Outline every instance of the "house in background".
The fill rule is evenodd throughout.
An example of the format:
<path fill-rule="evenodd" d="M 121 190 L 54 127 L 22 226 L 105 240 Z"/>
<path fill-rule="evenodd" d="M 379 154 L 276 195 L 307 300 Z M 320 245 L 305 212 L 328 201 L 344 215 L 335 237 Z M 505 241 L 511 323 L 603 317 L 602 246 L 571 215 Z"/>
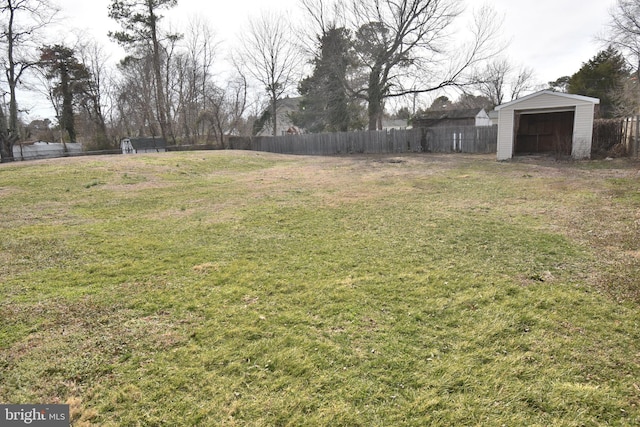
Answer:
<path fill-rule="evenodd" d="M 167 145 L 165 139 L 152 137 L 150 138 L 123 138 L 120 144 L 123 154 L 146 153 L 167 152 Z"/>
<path fill-rule="evenodd" d="M 382 129 L 386 130 L 390 130 L 392 129 L 397 130 L 408 129 L 412 128 L 412 126 L 408 124 L 408 121 L 404 119 L 390 119 L 383 118 L 382 121 Z"/>
<path fill-rule="evenodd" d="M 290 134 L 296 134 L 303 133 L 301 129 L 297 128 L 293 123 L 290 117 L 290 113 L 298 111 L 300 102 L 302 97 L 291 98 L 287 97 L 277 101 L 276 106 L 277 115 L 276 124 L 276 130 L 275 135 L 278 136 Z M 272 120 L 270 118 L 270 108 L 262 114 L 263 116 L 268 115 L 269 119 L 264 121 L 261 129 L 255 134 L 258 136 L 273 136 Z"/>
<path fill-rule="evenodd" d="M 595 107 L 601 101 L 595 98 L 543 90 L 495 107 L 499 114 L 498 125 L 497 160 L 511 159 L 514 155 L 523 154 L 552 153 L 571 155 L 575 159 L 590 158 L 593 133 L 593 126 Z"/>
<path fill-rule="evenodd" d="M 490 117 L 483 108 L 476 108 L 472 109 L 427 111 L 413 119 L 413 128 L 445 127 L 450 126 L 492 126 Z"/>

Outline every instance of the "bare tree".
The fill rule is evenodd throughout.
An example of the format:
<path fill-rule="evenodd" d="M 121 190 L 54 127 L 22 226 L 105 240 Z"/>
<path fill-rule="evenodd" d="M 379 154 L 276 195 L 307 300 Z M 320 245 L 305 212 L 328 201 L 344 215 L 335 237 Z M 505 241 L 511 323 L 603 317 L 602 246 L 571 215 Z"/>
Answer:
<path fill-rule="evenodd" d="M 506 84 L 507 76 L 512 72 L 512 67 L 506 58 L 501 58 L 487 64 L 482 74 L 477 78 L 478 82 L 478 88 L 480 93 L 490 99 L 491 102 L 494 106 L 502 104 L 505 96 Z"/>
<path fill-rule="evenodd" d="M 1 61 L 6 79 L 6 89 L 3 89 L 3 94 L 9 94 L 8 121 L 3 106 L 0 110 L 0 122 L 5 122 L 0 130 L 0 161 L 5 162 L 13 160 L 13 145 L 18 139 L 18 114 L 17 87 L 26 71 L 38 62 L 38 42 L 41 30 L 52 22 L 58 10 L 47 0 L 0 0 L 0 42 L 4 51 Z"/>
<path fill-rule="evenodd" d="M 218 88 L 216 92 L 211 91 L 212 96 L 208 103 L 209 107 L 204 111 L 203 118 L 208 114 L 208 119 L 214 129 L 216 135 L 224 148 L 225 144 L 225 135 L 239 133 L 243 115 L 247 107 L 247 82 L 245 76 L 240 74 L 229 81 L 225 89 Z"/>
<path fill-rule="evenodd" d="M 139 49 L 141 45 L 150 48 L 150 59 L 152 60 L 156 103 L 157 112 L 161 135 L 165 140 L 172 134 L 167 116 L 165 77 L 163 79 L 163 49 L 160 29 L 158 23 L 163 17 L 159 14 L 159 10 L 172 8 L 177 4 L 177 0 L 112 0 L 109 9 L 109 17 L 120 23 L 122 30 L 108 34 L 125 48 Z M 177 37 L 169 34 L 168 39 Z"/>
<path fill-rule="evenodd" d="M 518 98 L 525 92 L 532 89 L 534 85 L 532 69 L 524 66 L 517 68 L 506 58 L 497 58 L 487 64 L 483 71 L 476 77 L 477 81 L 477 87 L 480 93 L 491 101 L 494 107 L 506 101 L 510 101 Z"/>
<path fill-rule="evenodd" d="M 345 8 L 346 4 L 340 0 L 299 0 L 303 10 L 310 19 L 310 21 L 303 21 L 303 24 L 296 31 L 300 36 L 301 44 L 308 55 L 313 57 L 316 53 L 319 47 L 319 43 L 329 30 L 339 28 L 347 28 L 347 13 Z"/>
<path fill-rule="evenodd" d="M 219 45 L 219 41 L 216 41 L 215 34 L 209 23 L 199 18 L 194 18 L 189 24 L 187 47 L 194 72 L 199 70 L 200 76 L 199 86 L 200 96 L 203 100 L 206 91 L 206 87 L 212 76 L 211 72 Z M 206 104 L 203 104 L 202 109 L 206 108 Z"/>
<path fill-rule="evenodd" d="M 110 144 L 107 127 L 107 115 L 112 108 L 113 77 L 111 71 L 107 66 L 108 56 L 105 52 L 103 47 L 94 40 L 85 36 L 79 35 L 76 50 L 80 60 L 85 66 L 90 73 L 90 77 L 84 88 L 85 90 L 80 102 L 81 106 L 95 127 L 95 142 L 98 148 L 108 148 Z"/>
<path fill-rule="evenodd" d="M 640 78 L 640 0 L 617 0 L 615 7 L 610 10 L 611 21 L 609 27 L 609 34 L 605 37 L 605 41 L 623 53 L 636 73 L 636 76 Z"/>
<path fill-rule="evenodd" d="M 640 0 L 617 0 L 615 5 L 610 11 L 611 21 L 609 25 L 609 32 L 604 38 L 607 43 L 617 49 L 623 54 L 634 71 L 635 77 L 635 82 L 626 82 L 623 86 L 624 93 L 618 93 L 616 97 L 629 108 L 624 111 L 618 112 L 627 114 L 632 111 L 636 114 L 640 114 L 640 89 L 637 84 L 640 80 Z M 640 142 L 636 137 L 630 151 L 632 155 L 637 155 L 640 150 Z"/>
<path fill-rule="evenodd" d="M 204 121 L 199 121 L 200 114 L 209 108 L 208 101 L 208 90 L 215 86 L 212 81 L 213 77 L 212 70 L 217 51 L 219 45 L 215 38 L 214 32 L 205 20 L 196 17 L 190 21 L 185 38 L 185 50 L 175 57 L 173 65 L 177 81 L 174 87 L 177 91 L 176 118 L 182 131 L 184 139 L 193 143 L 198 141 L 208 130 Z M 212 135 L 206 134 L 207 141 Z"/>
<path fill-rule="evenodd" d="M 471 72 L 476 65 L 494 55 L 501 48 L 496 39 L 498 20 L 490 8 L 482 7 L 476 13 L 471 27 L 472 39 L 464 47 L 452 46 L 449 38 L 454 22 L 463 12 L 460 0 L 356 0 L 351 2 L 343 2 L 351 31 L 356 35 L 355 48 L 366 76 L 363 83 L 357 86 L 347 81 L 352 93 L 364 99 L 368 104 L 369 129 L 380 128 L 385 99 L 436 91 L 447 87 L 471 84 Z M 323 17 L 319 15 L 318 8 L 306 7 L 315 22 L 323 22 Z"/>
<path fill-rule="evenodd" d="M 129 58 L 121 62 L 119 66 L 121 77 L 116 88 L 116 101 L 120 131 L 127 135 L 158 135 L 157 122 L 154 110 L 154 77 L 152 59 L 148 56 L 140 58 Z"/>
<path fill-rule="evenodd" d="M 249 74 L 265 89 L 269 99 L 272 130 L 274 136 L 277 131 L 277 103 L 283 95 L 297 84 L 302 57 L 298 48 L 292 41 L 293 40 L 288 20 L 281 16 L 263 13 L 259 18 L 250 20 L 248 31 L 241 41 L 242 43 L 240 51 L 235 59 L 236 67 L 241 69 L 246 67 Z"/>
<path fill-rule="evenodd" d="M 174 106 L 175 110 L 173 114 L 177 123 L 174 129 L 177 135 L 182 136 L 183 141 L 190 143 L 194 143 L 192 130 L 197 133 L 194 119 L 197 115 L 199 101 L 196 91 L 198 77 L 198 71 L 194 69 L 186 53 L 179 53 L 175 57 L 171 67 L 171 74 L 175 74 L 174 83 L 172 89 L 176 92 L 177 102 Z"/>
<path fill-rule="evenodd" d="M 511 101 L 521 97 L 524 93 L 533 90 L 537 86 L 538 86 L 535 82 L 534 71 L 531 67 L 521 66 L 518 70 L 514 77 L 511 81 L 510 95 Z"/>
<path fill-rule="evenodd" d="M 625 110 L 617 112 L 620 114 L 628 114 L 633 113 L 638 114 L 640 106 L 640 88 L 638 84 L 640 80 L 640 0 L 617 0 L 616 4 L 610 11 L 611 20 L 608 34 L 604 37 L 604 41 L 611 46 L 619 50 L 624 56 L 634 72 L 635 76 L 634 81 L 628 81 L 623 83 L 622 87 L 614 96 L 620 103 L 627 106 Z M 633 148 L 633 153 L 638 153 L 640 150 L 638 140 Z"/>
<path fill-rule="evenodd" d="M 339 27 L 338 22 L 340 19 L 340 12 L 339 12 L 343 5 L 339 1 L 315 0 L 299 0 L 303 9 L 312 20 L 313 24 L 316 28 L 309 34 L 314 41 L 318 34 L 322 35 L 330 28 Z M 344 14 L 342 14 L 342 18 L 344 18 Z"/>

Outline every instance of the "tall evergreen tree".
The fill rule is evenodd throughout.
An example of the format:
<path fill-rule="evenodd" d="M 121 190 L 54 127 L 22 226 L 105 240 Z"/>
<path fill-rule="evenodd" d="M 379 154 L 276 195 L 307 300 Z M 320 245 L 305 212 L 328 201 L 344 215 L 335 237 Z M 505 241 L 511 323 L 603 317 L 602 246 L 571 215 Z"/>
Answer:
<path fill-rule="evenodd" d="M 623 56 L 614 48 L 610 46 L 606 49 L 601 51 L 594 57 L 587 62 L 583 64 L 579 71 L 574 74 L 569 78 L 568 85 L 568 92 L 572 94 L 576 94 L 599 98 L 600 100 L 600 113 L 602 117 L 611 117 L 615 114 L 617 106 L 616 95 L 626 79 L 630 76 L 630 70 Z"/>
<path fill-rule="evenodd" d="M 313 133 L 344 131 L 362 128 L 363 124 L 359 119 L 359 104 L 349 96 L 345 84 L 349 69 L 353 64 L 352 45 L 348 29 L 331 27 L 325 30 L 319 41 L 319 52 L 313 61 L 314 67 L 313 74 L 300 82 L 298 89 L 303 98 L 300 104 L 299 111 L 292 114 L 293 123 Z"/>
<path fill-rule="evenodd" d="M 86 67 L 77 60 L 75 53 L 72 49 L 62 45 L 56 45 L 42 47 L 39 66 L 45 71 L 45 76 L 49 81 L 53 82 L 50 95 L 56 107 L 60 126 L 67 131 L 71 142 L 76 142 L 76 133 L 74 115 L 74 99 L 81 95 L 85 92 L 85 87 L 88 83 L 90 75 Z"/>

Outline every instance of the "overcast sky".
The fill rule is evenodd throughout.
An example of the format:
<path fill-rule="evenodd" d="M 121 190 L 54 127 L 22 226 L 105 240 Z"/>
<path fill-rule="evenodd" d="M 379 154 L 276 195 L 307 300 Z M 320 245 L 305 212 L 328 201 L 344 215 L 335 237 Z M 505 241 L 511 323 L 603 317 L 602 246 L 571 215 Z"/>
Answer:
<path fill-rule="evenodd" d="M 486 0 L 504 19 L 502 27 L 505 40 L 510 41 L 507 54 L 511 62 L 533 68 L 538 83 L 545 84 L 562 76 L 574 73 L 603 47 L 596 37 L 605 32 L 610 10 L 615 5 L 615 0 Z M 178 4 L 167 16 L 164 22 L 171 22 L 177 28 L 183 28 L 191 17 L 197 16 L 207 20 L 224 46 L 231 46 L 237 37 L 238 28 L 246 24 L 250 16 L 259 14 L 265 8 L 282 11 L 294 17 L 300 13 L 298 0 L 232 0 L 226 1 L 178 0 Z M 111 0 L 57 0 L 62 9 L 60 17 L 63 27 L 60 34 L 72 28 L 85 30 L 97 40 L 112 49 L 115 63 L 123 53 L 106 37 L 109 30 L 118 30 L 118 25 L 107 17 L 107 8 Z M 466 0 L 468 11 L 484 3 L 478 0 Z"/>

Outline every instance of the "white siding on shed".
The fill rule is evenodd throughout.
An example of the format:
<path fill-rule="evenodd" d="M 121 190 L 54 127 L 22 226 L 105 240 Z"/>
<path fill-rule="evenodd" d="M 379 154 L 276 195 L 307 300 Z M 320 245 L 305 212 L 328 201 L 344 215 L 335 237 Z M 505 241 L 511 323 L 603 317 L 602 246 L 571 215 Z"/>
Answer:
<path fill-rule="evenodd" d="M 574 130 L 572 150 L 572 157 L 576 159 L 581 159 L 590 158 L 593 133 L 593 105 L 578 105 L 576 109 L 574 125 Z"/>
<path fill-rule="evenodd" d="M 507 114 L 500 112 L 498 120 L 497 150 L 497 160 L 506 160 L 512 158 L 514 148 L 513 144 L 514 130 L 514 115 L 512 111 L 511 114 Z"/>
<path fill-rule="evenodd" d="M 544 90 L 501 105 L 495 108 L 498 113 L 498 127 L 497 160 L 506 160 L 512 158 L 514 153 L 515 132 L 514 125 L 516 112 L 539 113 L 566 111 L 575 111 L 574 126 L 572 141 L 572 157 L 579 159 L 590 157 L 593 128 L 594 111 L 595 105 L 599 103 L 599 99 L 576 95 L 566 94 Z"/>

